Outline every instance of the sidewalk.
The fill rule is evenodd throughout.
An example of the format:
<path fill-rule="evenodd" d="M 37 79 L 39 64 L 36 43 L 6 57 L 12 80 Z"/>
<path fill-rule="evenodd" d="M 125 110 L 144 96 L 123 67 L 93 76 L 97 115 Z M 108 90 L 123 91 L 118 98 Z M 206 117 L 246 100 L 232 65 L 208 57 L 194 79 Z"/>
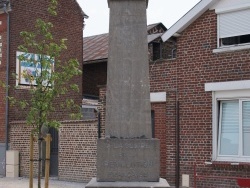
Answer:
<path fill-rule="evenodd" d="M 29 188 L 29 179 L 25 178 L 7 178 L 3 177 L 5 178 L 0 178 L 0 188 Z M 68 182 L 56 180 L 54 180 L 53 179 L 49 181 L 49 188 L 84 188 L 86 184 L 84 183 Z M 37 179 L 34 179 L 34 184 L 33 188 L 37 188 Z M 41 187 L 44 188 L 44 179 L 42 179 Z"/>

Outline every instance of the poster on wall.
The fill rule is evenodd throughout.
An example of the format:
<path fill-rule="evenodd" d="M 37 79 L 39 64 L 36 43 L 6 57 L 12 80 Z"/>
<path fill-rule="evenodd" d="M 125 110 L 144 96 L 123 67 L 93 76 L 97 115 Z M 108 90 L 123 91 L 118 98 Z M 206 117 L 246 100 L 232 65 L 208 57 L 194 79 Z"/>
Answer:
<path fill-rule="evenodd" d="M 33 86 L 37 85 L 36 80 L 36 78 L 40 76 L 41 74 L 42 69 L 41 62 L 42 58 L 46 58 L 48 61 L 50 58 L 50 57 L 45 55 L 30 53 L 21 52 L 17 51 L 16 54 L 16 74 L 17 76 L 16 85 L 33 85 Z M 51 61 L 51 65 L 45 69 L 48 71 L 51 74 L 54 68 L 54 61 Z M 18 57 L 22 55 L 23 55 L 25 60 L 20 61 Z M 47 81 L 44 81 L 43 85 L 47 85 Z"/>

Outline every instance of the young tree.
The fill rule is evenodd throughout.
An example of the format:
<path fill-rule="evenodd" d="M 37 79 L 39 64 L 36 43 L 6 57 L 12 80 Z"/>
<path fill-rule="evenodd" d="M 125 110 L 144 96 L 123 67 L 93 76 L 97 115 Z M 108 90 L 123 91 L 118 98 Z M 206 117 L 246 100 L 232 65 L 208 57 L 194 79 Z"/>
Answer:
<path fill-rule="evenodd" d="M 38 174 L 38 188 L 42 187 L 41 186 L 40 178 L 41 174 L 41 146 L 42 134 L 41 132 L 42 128 L 48 128 L 52 127 L 57 128 L 62 124 L 55 119 L 51 119 L 50 114 L 54 112 L 59 104 L 55 104 L 55 99 L 62 95 L 66 94 L 69 90 L 79 92 L 78 85 L 76 84 L 70 84 L 70 80 L 74 77 L 80 75 L 81 73 L 77 59 L 71 59 L 67 62 L 62 62 L 60 59 L 60 54 L 66 50 L 66 39 L 61 39 L 59 43 L 57 43 L 53 36 L 52 32 L 53 24 L 39 18 L 36 20 L 35 31 L 24 31 L 20 33 L 23 39 L 23 44 L 19 46 L 19 50 L 23 52 L 18 58 L 20 62 L 24 62 L 31 65 L 32 69 L 27 69 L 22 72 L 22 77 L 29 82 L 29 91 L 31 98 L 30 100 L 21 100 L 11 97 L 8 98 L 12 103 L 20 105 L 22 109 L 27 109 L 27 119 L 26 117 L 27 124 L 33 127 L 33 133 L 37 133 L 38 139 L 38 153 L 39 157 Z M 80 106 L 75 104 L 73 99 L 67 98 L 64 103 L 60 104 L 60 108 L 67 108 L 70 113 L 69 114 L 71 118 L 80 118 Z M 50 0 L 49 2 L 48 13 L 53 16 L 57 16 L 57 0 Z M 29 52 L 34 52 L 36 56 L 33 55 Z"/>

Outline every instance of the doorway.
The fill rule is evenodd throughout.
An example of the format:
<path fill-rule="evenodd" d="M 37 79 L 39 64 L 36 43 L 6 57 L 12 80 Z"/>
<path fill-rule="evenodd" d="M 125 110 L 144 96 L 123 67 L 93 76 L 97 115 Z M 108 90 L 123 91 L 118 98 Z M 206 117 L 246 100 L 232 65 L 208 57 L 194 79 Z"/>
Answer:
<path fill-rule="evenodd" d="M 58 175 L 58 131 L 54 128 L 50 128 L 49 133 L 50 133 L 52 138 L 51 147 L 51 151 L 50 168 L 50 176 L 53 177 L 57 177 Z"/>

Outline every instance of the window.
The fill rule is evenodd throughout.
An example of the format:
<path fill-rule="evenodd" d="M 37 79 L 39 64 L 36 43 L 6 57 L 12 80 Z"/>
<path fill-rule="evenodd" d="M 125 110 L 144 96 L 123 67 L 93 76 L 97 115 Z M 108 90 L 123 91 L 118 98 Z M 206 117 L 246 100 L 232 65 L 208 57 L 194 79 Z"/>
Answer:
<path fill-rule="evenodd" d="M 250 162 L 250 79 L 245 81 L 222 82 L 216 83 L 209 83 L 205 84 L 205 91 L 212 91 L 213 101 L 212 118 L 213 142 L 213 146 L 212 157 L 214 161 L 242 162 Z"/>
<path fill-rule="evenodd" d="M 220 105 L 219 106 L 219 120 L 218 143 L 218 157 L 225 157 L 229 156 L 241 158 L 250 157 L 250 146 L 249 148 L 250 140 L 250 100 L 244 100 L 241 99 L 237 100 L 219 101 Z"/>
<path fill-rule="evenodd" d="M 243 36 L 238 36 L 223 38 L 220 39 L 220 46 L 224 46 L 233 45 L 241 44 L 250 43 L 250 35 L 241 35 Z"/>
<path fill-rule="evenodd" d="M 153 42 L 153 61 L 154 61 L 161 58 L 161 43 L 155 42 Z"/>
<path fill-rule="evenodd" d="M 162 58 L 167 59 L 173 59 L 177 57 L 177 51 L 176 38 L 173 37 L 171 38 L 167 41 L 163 43 L 162 48 Z"/>
<path fill-rule="evenodd" d="M 170 60 L 171 59 L 176 58 L 177 53 L 177 49 L 175 48 L 176 49 L 172 49 L 172 52 Z"/>
<path fill-rule="evenodd" d="M 234 46 L 250 45 L 250 22 L 248 18 L 250 17 L 250 10 L 249 6 L 243 6 L 243 7 L 230 10 L 217 10 L 216 12 L 218 15 L 218 47 L 220 48 Z"/>

